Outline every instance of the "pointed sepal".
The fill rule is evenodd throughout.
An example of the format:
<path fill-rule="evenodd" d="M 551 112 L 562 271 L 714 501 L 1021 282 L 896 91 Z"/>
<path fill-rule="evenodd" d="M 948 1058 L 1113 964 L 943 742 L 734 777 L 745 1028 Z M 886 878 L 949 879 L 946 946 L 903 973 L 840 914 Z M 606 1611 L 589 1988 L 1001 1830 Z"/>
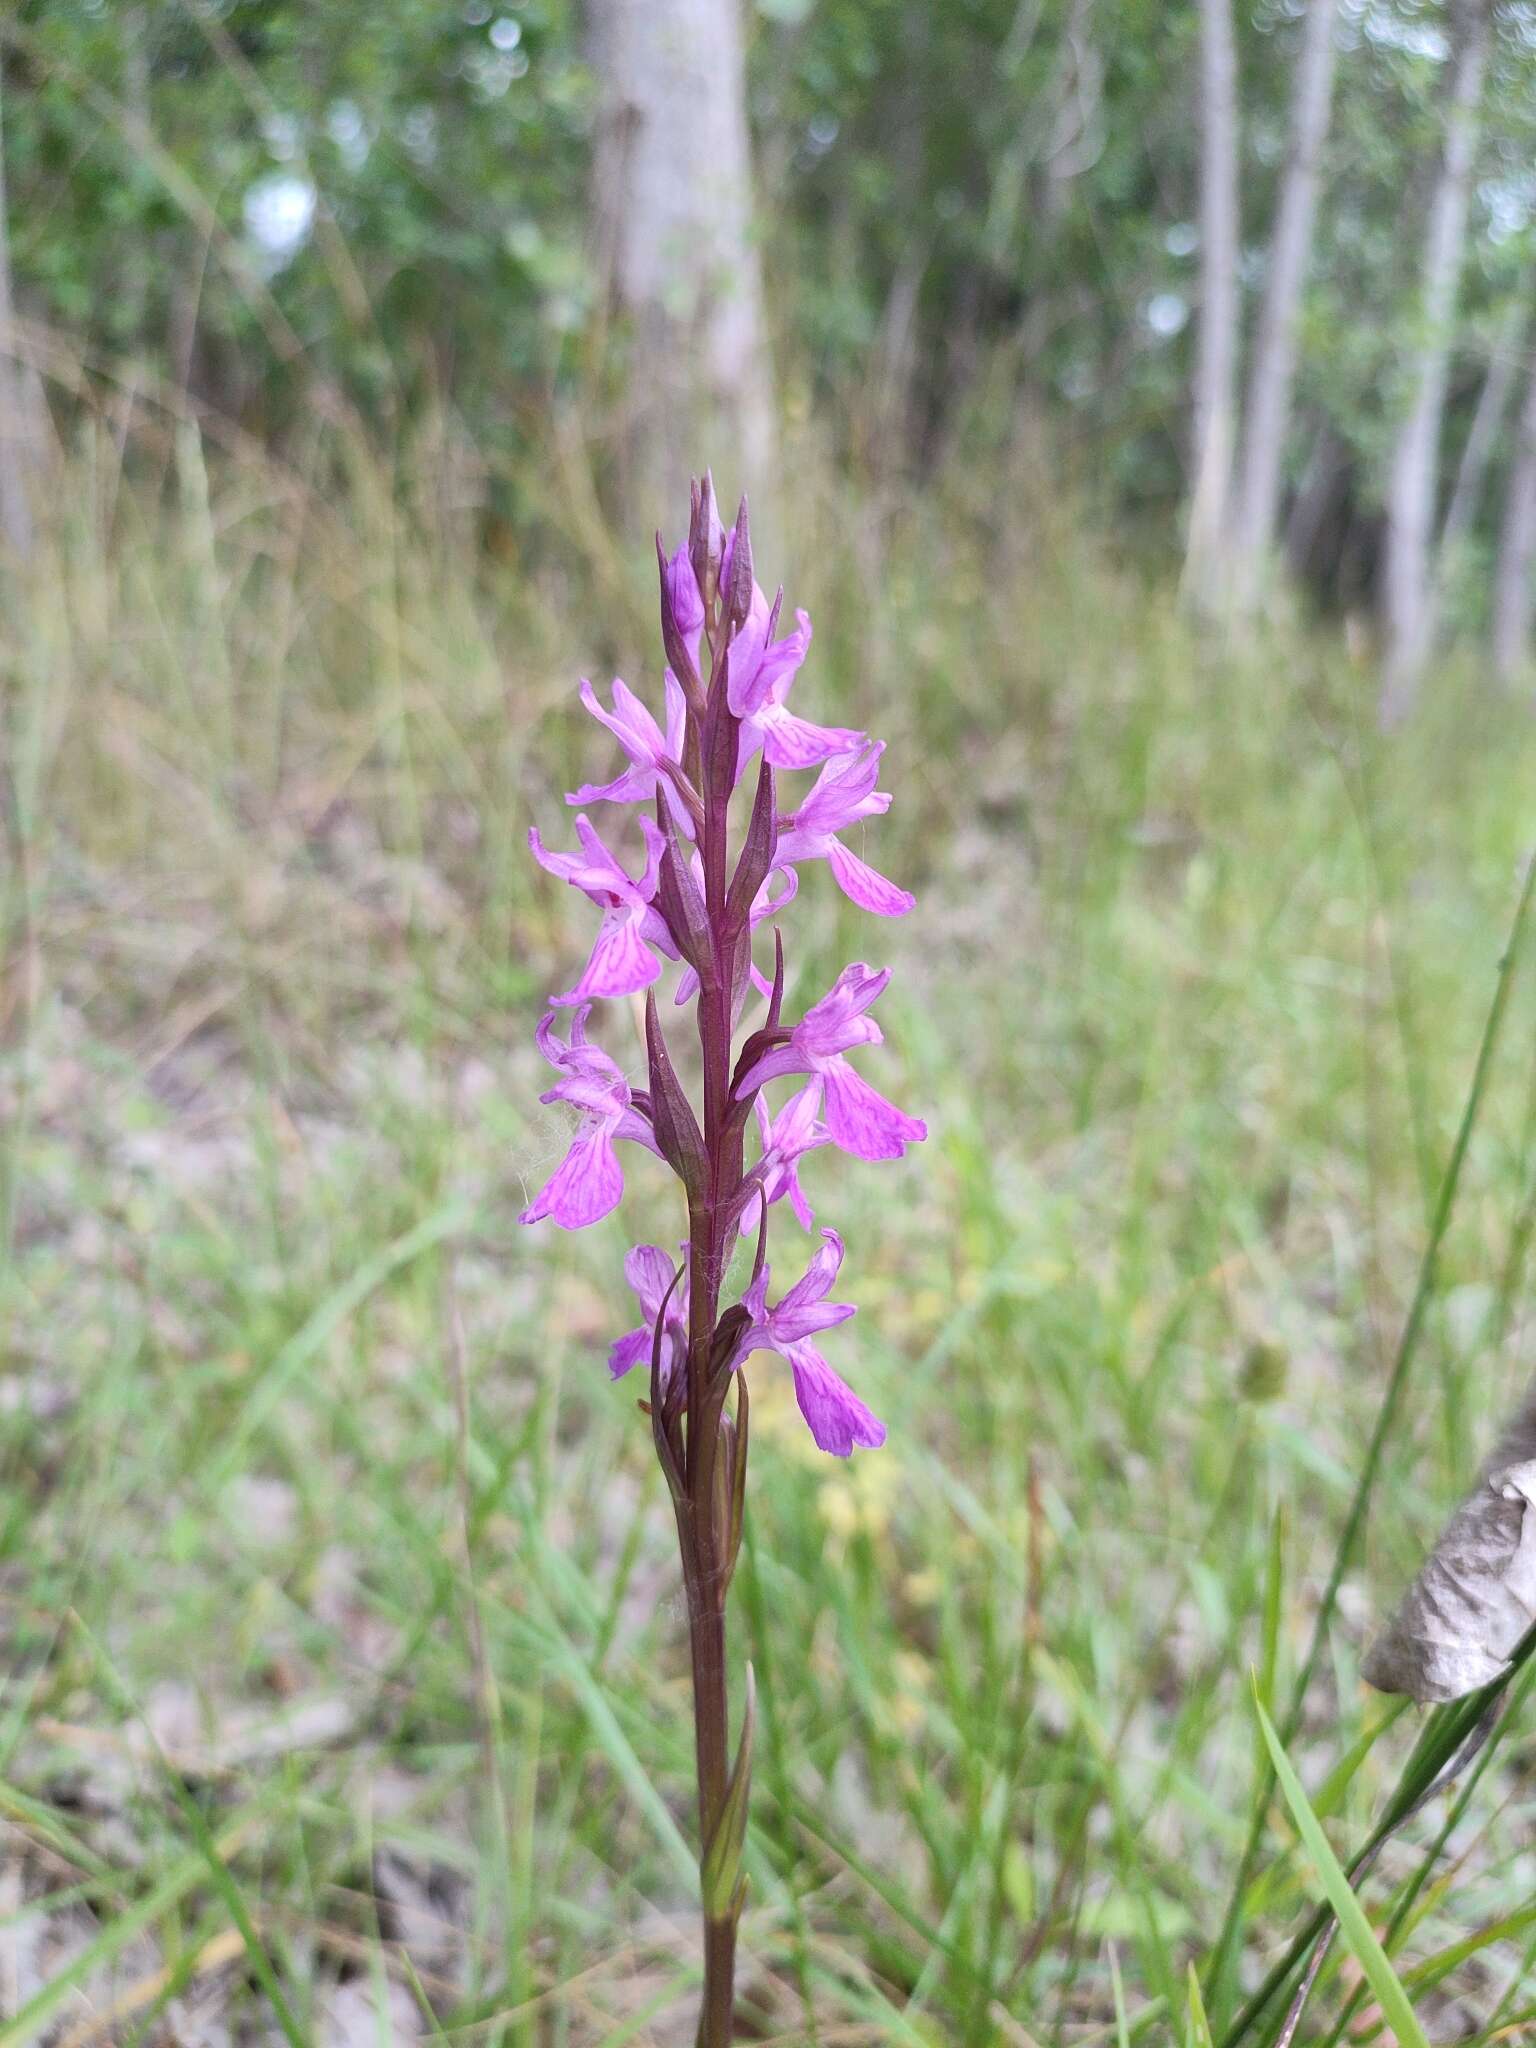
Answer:
<path fill-rule="evenodd" d="M 728 635 L 737 632 L 745 621 L 751 608 L 753 585 L 753 559 L 751 546 L 747 500 L 744 494 L 741 499 L 734 529 L 727 585 L 721 594 L 725 629 Z"/>

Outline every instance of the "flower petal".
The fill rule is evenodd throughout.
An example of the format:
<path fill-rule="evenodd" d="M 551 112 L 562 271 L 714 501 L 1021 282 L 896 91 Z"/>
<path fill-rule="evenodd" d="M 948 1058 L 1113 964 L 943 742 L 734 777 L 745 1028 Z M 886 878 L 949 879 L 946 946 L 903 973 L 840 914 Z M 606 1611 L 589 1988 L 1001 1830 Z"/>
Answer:
<path fill-rule="evenodd" d="M 653 796 L 658 778 L 654 771 L 641 767 L 633 767 L 605 785 L 587 784 L 565 795 L 568 806 L 601 801 L 617 803 L 646 802 Z"/>
<path fill-rule="evenodd" d="M 650 712 L 621 679 L 614 679 L 611 690 L 613 708 L 611 712 L 603 709 L 589 680 L 583 678 L 579 692 L 584 708 L 616 737 L 633 764 L 654 765 L 665 749 L 662 734 Z"/>
<path fill-rule="evenodd" d="M 886 1441 L 885 1427 L 810 1343 L 797 1343 L 787 1355 L 792 1368 L 797 1402 L 819 1448 L 835 1456 L 848 1456 L 855 1447 L 876 1448 Z"/>
<path fill-rule="evenodd" d="M 572 1230 L 587 1227 L 611 1212 L 623 1196 L 623 1176 L 608 1123 L 593 1121 L 582 1127 L 552 1179 L 519 1217 L 528 1225 L 550 1216 L 561 1228 Z"/>
<path fill-rule="evenodd" d="M 793 1042 L 770 1049 L 756 1062 L 736 1087 L 735 1099 L 743 1099 L 755 1089 L 776 1078 L 810 1072 L 810 1063 L 804 1053 Z"/>
<path fill-rule="evenodd" d="M 613 1136 L 617 1139 L 629 1140 L 640 1144 L 659 1158 L 664 1158 L 648 1120 L 632 1107 L 625 1107 L 614 1125 Z"/>
<path fill-rule="evenodd" d="M 615 1340 L 610 1349 L 608 1363 L 611 1377 L 615 1380 L 624 1376 L 638 1363 L 649 1358 L 652 1344 L 652 1330 L 642 1325 Z"/>
<path fill-rule="evenodd" d="M 756 695 L 778 706 L 785 704 L 795 674 L 804 663 L 812 638 L 812 626 L 808 613 L 797 608 L 795 629 L 769 645 L 765 650 L 756 680 Z"/>
<path fill-rule="evenodd" d="M 553 875 L 574 884 L 577 875 L 586 871 L 587 863 L 581 855 L 552 852 L 545 847 L 537 827 L 529 827 L 528 839 L 529 847 L 538 863 Z"/>
<path fill-rule="evenodd" d="M 675 622 L 696 664 L 704 619 L 704 604 L 689 561 L 686 541 L 666 563 L 667 588 Z"/>
<path fill-rule="evenodd" d="M 863 744 L 866 736 L 861 732 L 847 729 L 824 727 L 798 717 L 779 706 L 768 706 L 755 716 L 754 723 L 761 725 L 764 755 L 771 765 L 790 770 L 810 768 L 832 756 L 852 751 Z"/>
<path fill-rule="evenodd" d="M 785 1295 L 774 1312 L 776 1322 L 787 1310 L 792 1312 L 824 1298 L 834 1284 L 843 1260 L 845 1247 L 839 1233 L 827 1227 L 822 1233 L 823 1243 L 811 1259 L 804 1275 Z"/>
<path fill-rule="evenodd" d="M 873 741 L 858 752 L 834 757 L 824 764 L 816 781 L 780 834 L 781 840 L 802 831 L 812 836 L 840 832 L 859 820 L 884 813 L 890 808 L 891 796 L 874 789 L 885 742 Z"/>
<path fill-rule="evenodd" d="M 845 895 L 859 907 L 876 915 L 891 917 L 905 915 L 914 907 L 915 897 L 886 878 L 849 851 L 838 839 L 832 838 L 827 844 L 826 855 L 833 877 Z"/>
<path fill-rule="evenodd" d="M 726 654 L 727 701 L 730 710 L 739 718 L 752 716 L 764 701 L 767 687 L 760 679 L 771 616 L 767 601 L 760 587 L 754 583 L 750 605 L 746 618 L 728 643 Z M 722 589 L 726 571 L 722 568 Z"/>
<path fill-rule="evenodd" d="M 861 961 L 844 968 L 829 992 L 808 1010 L 795 1030 L 794 1038 L 816 1061 L 843 1052 L 858 1044 L 881 1042 L 882 1034 L 878 1026 L 864 1015 L 886 988 L 890 978 L 890 969 L 874 970 Z"/>
<path fill-rule="evenodd" d="M 561 1006 L 591 998 L 613 998 L 636 992 L 660 978 L 661 965 L 642 935 L 639 919 L 629 907 L 606 909 L 589 961 L 577 986 L 550 999 Z"/>
<path fill-rule="evenodd" d="M 624 1261 L 625 1278 L 636 1295 L 648 1322 L 653 1325 L 661 1307 L 661 1303 L 672 1283 L 676 1266 L 661 1247 L 654 1245 L 640 1245 L 631 1249 Z"/>
<path fill-rule="evenodd" d="M 686 729 L 686 698 L 681 684 L 669 667 L 664 673 L 664 696 L 666 711 L 666 750 L 668 758 L 681 765 Z M 699 615 L 700 627 L 702 623 L 702 609 Z M 689 582 L 693 581 L 689 570 Z M 697 655 L 697 647 L 695 643 L 695 659 Z"/>
<path fill-rule="evenodd" d="M 755 1279 L 750 1284 L 743 1297 L 743 1304 L 751 1315 L 754 1326 L 748 1348 L 772 1348 L 772 1341 L 766 1328 L 766 1295 L 771 1277 L 771 1267 L 765 1263 Z"/>
<path fill-rule="evenodd" d="M 925 1122 L 904 1114 L 861 1077 L 840 1055 L 825 1062 L 822 1071 L 824 1083 L 824 1118 L 834 1146 L 867 1162 L 901 1157 L 909 1144 L 922 1141 L 927 1135 Z"/>

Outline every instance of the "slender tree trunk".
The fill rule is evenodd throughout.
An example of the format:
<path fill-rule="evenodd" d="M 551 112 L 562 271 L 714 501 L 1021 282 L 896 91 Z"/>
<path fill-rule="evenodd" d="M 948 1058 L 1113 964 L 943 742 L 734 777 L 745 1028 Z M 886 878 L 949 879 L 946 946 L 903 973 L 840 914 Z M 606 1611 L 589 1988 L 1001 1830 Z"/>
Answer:
<path fill-rule="evenodd" d="M 1493 345 L 1437 545 L 1431 601 L 1430 640 L 1435 641 L 1447 596 L 1451 593 L 1457 577 L 1462 550 L 1476 518 L 1496 444 L 1507 413 L 1530 322 L 1530 305 L 1518 302 L 1510 307 L 1507 319 Z"/>
<path fill-rule="evenodd" d="M 1516 680 L 1529 664 L 1534 580 L 1536 576 L 1536 369 L 1535 365 L 1528 374 L 1520 415 L 1514 456 L 1510 468 L 1499 541 L 1492 599 L 1492 656 L 1496 675 L 1506 684 Z"/>
<path fill-rule="evenodd" d="M 1420 342 L 1411 362 L 1409 405 L 1393 451 L 1387 490 L 1387 521 L 1382 593 L 1384 670 L 1379 712 L 1383 726 L 1397 725 L 1413 709 L 1432 632 L 1431 556 L 1443 408 L 1465 242 L 1469 195 L 1479 131 L 1480 103 L 1490 35 L 1490 0 L 1464 0 L 1458 14 L 1442 159 L 1430 202 L 1419 291 Z"/>
<path fill-rule="evenodd" d="M 1531 313 L 1529 304 L 1511 307 L 1509 317 L 1492 350 L 1440 535 L 1441 555 L 1460 546 L 1471 530 L 1480 504 L 1487 475 L 1524 353 Z"/>
<path fill-rule="evenodd" d="M 1317 426 L 1285 524 L 1283 543 L 1287 571 L 1293 582 L 1300 584 L 1311 581 L 1315 552 L 1326 523 L 1335 513 L 1347 473 L 1348 449 L 1334 427 L 1326 419 Z"/>
<path fill-rule="evenodd" d="M 119 17 L 122 58 L 122 102 L 135 132 L 146 137 L 153 134 L 151 90 L 150 31 L 147 9 L 142 3 L 123 7 Z M 122 330 L 131 335 L 131 348 L 142 351 L 147 342 L 146 323 L 151 272 L 156 257 L 153 241 L 144 235 L 126 238 L 119 252 L 120 270 L 117 288 L 122 302 Z"/>
<path fill-rule="evenodd" d="M 1235 598 L 1242 608 L 1253 604 L 1275 539 L 1295 371 L 1297 323 L 1311 254 L 1321 158 L 1329 124 L 1334 70 L 1337 0 L 1309 0 L 1293 94 L 1289 155 L 1280 191 L 1249 384 L 1243 455 L 1235 519 Z"/>
<path fill-rule="evenodd" d="M 648 529 L 686 497 L 690 475 L 712 465 L 752 492 L 754 525 L 758 527 L 772 447 L 771 377 L 757 248 L 753 239 L 750 160 L 739 0 L 589 0 L 590 48 L 602 95 L 594 172 L 594 209 L 612 302 L 628 328 L 627 407 L 622 455 L 623 495 L 634 518 Z"/>
<path fill-rule="evenodd" d="M 30 555 L 34 537 L 29 485 L 35 447 L 30 414 L 30 393 L 25 370 L 17 355 L 5 185 L 3 121 L 0 121 L 0 534 L 8 550 L 22 560 Z M 0 77 L 0 103 L 3 99 L 3 81 Z"/>
<path fill-rule="evenodd" d="M 1194 393 L 1193 485 L 1186 564 L 1186 587 L 1198 605 L 1208 606 L 1218 600 L 1224 578 L 1236 407 L 1239 321 L 1239 225 L 1237 76 L 1231 0 L 1200 0 L 1201 62 L 1200 155 L 1201 264 Z"/>

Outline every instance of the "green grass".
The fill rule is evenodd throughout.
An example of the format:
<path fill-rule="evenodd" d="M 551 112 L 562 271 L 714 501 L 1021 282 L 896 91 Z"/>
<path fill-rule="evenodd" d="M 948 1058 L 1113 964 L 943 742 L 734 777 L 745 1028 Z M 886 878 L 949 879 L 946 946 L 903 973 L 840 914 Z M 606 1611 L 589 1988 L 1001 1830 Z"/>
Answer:
<path fill-rule="evenodd" d="M 607 757 L 573 705 L 580 672 L 654 679 L 644 550 L 606 538 L 567 479 L 518 561 L 483 566 L 470 531 L 357 460 L 345 483 L 209 460 L 182 429 L 161 487 L 82 450 L 36 579 L 5 593 L 6 931 L 0 1415 L 0 1997 L 20 2004 L 0 2039 L 157 2040 L 211 2012 L 240 2039 L 279 2039 L 271 1982 L 297 2039 L 424 2038 L 580 2047 L 682 2040 L 698 1979 L 687 1668 L 671 1518 L 644 1422 L 602 1361 L 624 1319 L 621 1248 L 681 1224 L 663 1171 L 636 1159 L 626 1213 L 575 1242 L 514 1223 L 557 1148 L 530 1027 L 581 943 L 580 919 L 526 860 L 525 830 Z M 856 1319 L 836 1357 L 892 1430 L 887 1449 L 839 1466 L 809 1446 L 776 1361 L 755 1361 L 749 1535 L 733 1599 L 733 1654 L 759 1681 L 741 2004 L 753 2038 L 824 2044 L 1199 2040 L 1225 2030 L 1307 1920 L 1317 1882 L 1283 1802 L 1267 1806 L 1226 1983 L 1208 1977 L 1269 1758 L 1256 1736 L 1249 1673 L 1283 1722 L 1379 1408 L 1467 1091 L 1531 832 L 1536 733 L 1474 673 L 1444 672 L 1416 729 L 1384 746 L 1369 728 L 1375 680 L 1322 634 L 1205 643 L 1001 464 L 985 506 L 970 479 L 875 507 L 828 478 L 809 491 L 785 582 L 817 619 L 807 701 L 886 736 L 894 807 L 865 850 L 921 893 L 910 921 L 873 931 L 811 876 L 787 934 L 802 993 L 862 953 L 896 966 L 878 1075 L 934 1134 L 902 1167 L 812 1161 L 811 1198 L 846 1235 Z M 1536 1132 L 1531 974 L 1518 974 L 1364 1533 L 1289 1751 L 1341 1863 L 1369 1836 L 1420 1727 L 1360 1686 L 1358 1656 L 1524 1380 Z M 1367 1912 L 1430 2039 L 1477 2040 L 1519 2018 L 1533 1926 L 1518 1714 L 1426 1872 L 1447 1797 L 1410 1822 L 1363 1886 Z M 1346 1947 L 1325 1964 L 1300 2038 L 1323 2040 L 1356 1990 Z M 460 1439 L 452 1330 L 462 1326 L 470 1427 Z"/>

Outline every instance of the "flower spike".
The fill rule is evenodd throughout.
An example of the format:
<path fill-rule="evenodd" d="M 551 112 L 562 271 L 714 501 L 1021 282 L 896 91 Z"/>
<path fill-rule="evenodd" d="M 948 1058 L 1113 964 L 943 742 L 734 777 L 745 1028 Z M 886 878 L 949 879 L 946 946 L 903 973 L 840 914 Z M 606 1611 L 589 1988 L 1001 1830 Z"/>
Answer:
<path fill-rule="evenodd" d="M 557 1076 L 541 1100 L 575 1119 L 562 1159 L 520 1217 L 576 1231 L 607 1218 L 625 1193 L 619 1141 L 641 1146 L 669 1168 L 688 1218 L 680 1265 L 656 1242 L 634 1244 L 623 1263 L 640 1315 L 607 1349 L 613 1379 L 649 1362 L 648 1414 L 656 1453 L 676 1508 L 694 1671 L 709 2039 L 730 2039 L 733 1959 L 753 1742 L 750 1698 L 739 1742 L 732 1744 L 723 1649 L 727 1600 L 745 1521 L 749 1360 L 770 1351 L 788 1362 L 800 1411 L 818 1448 L 839 1458 L 884 1444 L 887 1429 L 823 1355 L 824 1335 L 854 1317 L 853 1304 L 831 1300 L 845 1254 L 840 1234 L 826 1227 L 799 1280 L 771 1303 L 770 1234 L 787 1211 L 806 1232 L 816 1220 L 802 1181 L 803 1161 L 830 1145 L 863 1160 L 894 1160 L 926 1136 L 926 1125 L 885 1099 L 854 1068 L 849 1055 L 883 1037 L 870 1013 L 890 974 L 855 962 L 795 1024 L 784 1022 L 785 925 L 805 868 L 821 860 L 856 907 L 885 918 L 904 916 L 914 899 L 854 853 L 846 838 L 892 802 L 876 785 L 885 747 L 859 730 L 819 724 L 788 703 L 811 647 L 811 619 L 801 610 L 782 631 L 783 590 L 770 601 L 756 579 L 746 498 L 727 533 L 709 473 L 693 485 L 686 542 L 672 552 L 656 537 L 662 651 L 661 702 L 615 678 L 605 700 L 584 680 L 580 701 L 619 746 L 617 773 L 571 790 L 576 849 L 551 850 L 535 827 L 528 836 L 534 859 L 594 905 L 599 924 L 585 968 L 539 1023 L 536 1042 Z M 646 1086 L 635 1090 L 613 1056 L 586 1038 L 597 999 L 628 1000 L 631 1023 L 644 1022 Z M 659 986 L 675 962 L 675 998 L 698 1028 L 692 1057 L 663 1030 Z M 637 869 L 605 842 L 591 816 L 632 813 L 644 854 Z M 773 924 L 772 979 L 760 971 L 756 934 Z M 732 1278 L 740 1237 L 756 1238 L 748 1279 Z M 763 1089 L 791 1076 L 795 1090 L 774 1110 Z M 743 1024 L 754 987 L 767 1011 Z M 754 799 L 737 790 L 756 757 Z M 570 1011 L 567 1039 L 556 1034 L 559 1011 Z M 810 770 L 810 787 L 785 781 Z"/>

